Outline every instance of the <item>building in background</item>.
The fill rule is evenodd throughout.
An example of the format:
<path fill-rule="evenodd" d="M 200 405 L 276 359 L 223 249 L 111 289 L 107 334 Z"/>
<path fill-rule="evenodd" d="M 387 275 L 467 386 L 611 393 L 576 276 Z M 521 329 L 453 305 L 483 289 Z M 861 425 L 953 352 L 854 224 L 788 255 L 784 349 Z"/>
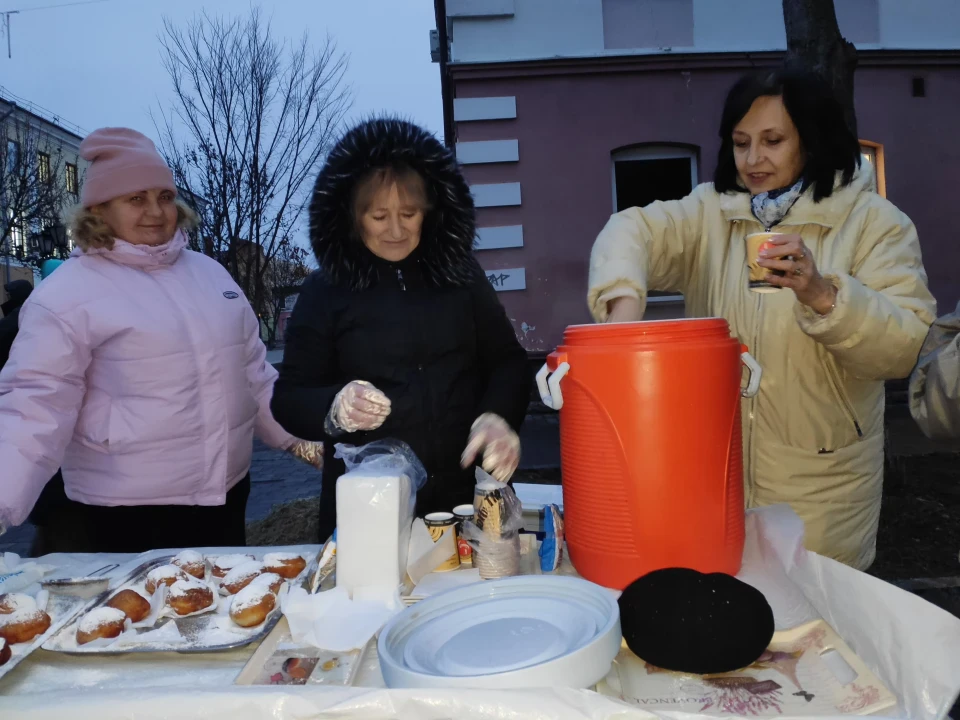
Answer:
<path fill-rule="evenodd" d="M 683 197 L 698 183 L 712 180 L 719 143 L 717 132 L 725 93 L 743 72 L 780 63 L 787 45 L 780 2 L 764 0 L 434 0 L 439 25 L 433 37 L 434 59 L 440 62 L 447 143 L 455 146 L 478 207 L 480 257 L 527 350 L 538 355 L 559 344 L 565 326 L 590 321 L 585 304 L 588 258 L 593 241 L 612 211 L 657 200 Z M 877 188 L 913 219 L 919 230 L 931 287 L 942 307 L 953 307 L 960 298 L 960 245 L 955 238 L 951 213 L 960 181 L 960 144 L 956 141 L 960 108 L 960 2 L 953 0 L 835 0 L 841 32 L 859 48 L 855 106 L 866 160 L 877 168 Z M 652 296 L 648 318 L 683 316 L 682 297 Z"/>
<path fill-rule="evenodd" d="M 79 157 L 79 146 L 85 133 L 82 129 L 0 87 L 0 256 L 3 284 L 15 276 L 32 276 L 31 266 L 43 258 L 68 254 L 72 247 L 62 220 L 64 212 L 78 203 L 86 162 Z"/>

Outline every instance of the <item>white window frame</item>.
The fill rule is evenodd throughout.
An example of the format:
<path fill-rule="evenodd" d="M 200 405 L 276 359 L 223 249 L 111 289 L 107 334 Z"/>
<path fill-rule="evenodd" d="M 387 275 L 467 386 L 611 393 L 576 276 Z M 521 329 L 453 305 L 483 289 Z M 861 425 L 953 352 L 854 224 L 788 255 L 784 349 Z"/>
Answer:
<path fill-rule="evenodd" d="M 875 192 L 881 196 L 886 197 L 885 157 L 883 144 L 868 140 L 859 140 L 861 155 L 864 161 L 872 165 L 874 172 Z"/>
<path fill-rule="evenodd" d="M 695 188 L 699 183 L 698 153 L 695 149 L 678 146 L 653 144 L 614 151 L 611 156 L 611 187 L 612 193 L 611 200 L 613 213 L 617 213 L 616 163 L 623 161 L 632 161 L 678 159 L 686 159 L 690 161 L 691 179 L 691 189 Z M 685 301 L 682 294 L 647 297 L 647 304 L 668 303 L 676 303 Z"/>
<path fill-rule="evenodd" d="M 11 251 L 15 253 L 17 249 L 21 249 L 24 253 L 27 251 L 26 244 L 26 234 L 21 219 L 21 221 L 11 224 L 9 228 L 9 234 L 11 245 Z"/>

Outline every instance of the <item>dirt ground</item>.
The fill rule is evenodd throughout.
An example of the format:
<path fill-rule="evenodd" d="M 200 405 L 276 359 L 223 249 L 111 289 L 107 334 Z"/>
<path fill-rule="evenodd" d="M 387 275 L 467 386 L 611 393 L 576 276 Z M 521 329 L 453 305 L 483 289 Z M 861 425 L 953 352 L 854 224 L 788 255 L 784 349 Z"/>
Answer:
<path fill-rule="evenodd" d="M 960 453 L 939 453 L 928 455 L 896 458 L 887 465 L 876 562 L 869 572 L 885 580 L 898 580 L 910 578 L 960 577 Z"/>

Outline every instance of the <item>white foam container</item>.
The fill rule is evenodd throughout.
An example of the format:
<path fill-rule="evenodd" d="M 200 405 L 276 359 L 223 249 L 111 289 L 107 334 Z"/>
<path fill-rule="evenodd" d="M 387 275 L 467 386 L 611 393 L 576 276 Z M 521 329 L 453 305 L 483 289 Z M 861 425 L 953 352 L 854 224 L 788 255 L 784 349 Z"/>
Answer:
<path fill-rule="evenodd" d="M 480 688 L 591 687 L 606 676 L 621 646 L 619 608 L 612 592 L 580 578 L 560 576 L 523 576 L 487 581 L 443 592 L 419 602 L 392 619 L 380 633 L 377 650 L 384 680 L 388 688 Z"/>

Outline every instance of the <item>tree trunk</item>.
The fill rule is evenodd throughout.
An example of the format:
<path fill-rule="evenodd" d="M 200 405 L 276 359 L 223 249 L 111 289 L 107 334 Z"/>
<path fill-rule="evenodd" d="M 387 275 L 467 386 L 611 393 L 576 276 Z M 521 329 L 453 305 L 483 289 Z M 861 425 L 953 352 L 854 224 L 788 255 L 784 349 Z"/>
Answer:
<path fill-rule="evenodd" d="M 857 57 L 854 45 L 845 39 L 840 32 L 836 17 L 834 0 L 782 0 L 783 11 L 787 40 L 787 62 L 797 63 L 822 75 L 833 89 L 842 106 L 849 127 L 857 136 L 857 127 L 854 103 L 854 73 L 857 66 Z"/>

